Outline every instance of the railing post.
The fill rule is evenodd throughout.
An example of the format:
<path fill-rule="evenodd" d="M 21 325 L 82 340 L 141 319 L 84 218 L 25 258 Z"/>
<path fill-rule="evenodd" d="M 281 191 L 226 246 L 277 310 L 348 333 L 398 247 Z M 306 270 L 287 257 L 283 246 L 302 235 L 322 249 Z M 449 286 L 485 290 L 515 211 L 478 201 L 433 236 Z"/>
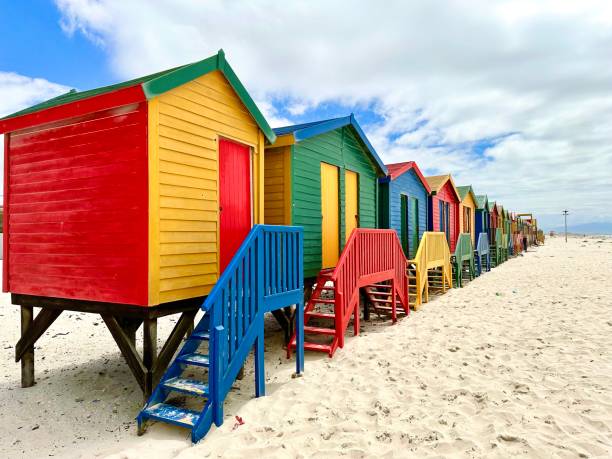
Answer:
<path fill-rule="evenodd" d="M 296 324 L 296 373 L 299 374 L 304 371 L 304 297 L 303 292 L 304 288 L 303 263 L 303 231 L 301 228 L 298 233 L 297 261 L 298 263 L 298 278 L 299 290 L 301 291 L 300 300 L 297 305 Z"/>
<path fill-rule="evenodd" d="M 213 358 L 212 377 L 211 381 L 213 382 L 211 390 L 213 415 L 213 421 L 218 428 L 223 422 L 223 388 L 222 383 L 223 363 L 227 354 L 227 331 L 223 326 L 219 325 L 212 330 L 213 333 L 211 342 L 213 349 Z"/>

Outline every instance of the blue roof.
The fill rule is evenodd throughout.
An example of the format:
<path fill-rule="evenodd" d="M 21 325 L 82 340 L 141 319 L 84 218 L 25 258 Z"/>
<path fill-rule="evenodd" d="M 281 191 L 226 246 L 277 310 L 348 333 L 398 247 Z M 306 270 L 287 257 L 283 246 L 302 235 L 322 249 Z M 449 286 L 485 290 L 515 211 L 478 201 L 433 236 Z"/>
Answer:
<path fill-rule="evenodd" d="M 387 169 L 357 122 L 353 113 L 349 116 L 318 121 L 276 128 L 272 129 L 277 136 L 293 134 L 296 143 L 297 142 L 326 133 L 333 130 L 346 126 L 351 125 L 366 148 L 382 172 L 386 175 Z"/>

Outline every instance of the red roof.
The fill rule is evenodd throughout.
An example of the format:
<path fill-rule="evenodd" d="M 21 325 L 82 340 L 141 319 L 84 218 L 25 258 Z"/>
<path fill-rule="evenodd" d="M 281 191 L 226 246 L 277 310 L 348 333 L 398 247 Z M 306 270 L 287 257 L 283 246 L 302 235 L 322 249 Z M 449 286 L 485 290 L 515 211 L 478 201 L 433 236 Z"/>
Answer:
<path fill-rule="evenodd" d="M 394 180 L 410 170 L 414 170 L 417 176 L 429 194 L 431 193 L 431 189 L 429 185 L 417 165 L 415 161 L 408 161 L 410 162 L 405 162 L 389 164 L 386 164 L 388 171 L 390 179 Z"/>

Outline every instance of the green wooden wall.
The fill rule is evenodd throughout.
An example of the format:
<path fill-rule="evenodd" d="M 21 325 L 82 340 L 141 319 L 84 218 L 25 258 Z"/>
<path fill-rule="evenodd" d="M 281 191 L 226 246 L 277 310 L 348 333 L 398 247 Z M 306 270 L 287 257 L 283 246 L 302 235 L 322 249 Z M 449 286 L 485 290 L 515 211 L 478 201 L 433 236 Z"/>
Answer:
<path fill-rule="evenodd" d="M 321 269 L 321 224 L 320 163 L 325 162 L 339 167 L 340 211 L 340 250 L 344 248 L 345 237 L 344 192 L 345 188 L 344 169 L 351 170 L 359 174 L 359 203 L 360 227 L 377 228 L 377 178 L 379 174 L 376 166 L 350 126 L 342 128 L 293 144 L 291 153 L 292 195 L 292 225 L 304 226 L 304 277 L 315 277 Z"/>

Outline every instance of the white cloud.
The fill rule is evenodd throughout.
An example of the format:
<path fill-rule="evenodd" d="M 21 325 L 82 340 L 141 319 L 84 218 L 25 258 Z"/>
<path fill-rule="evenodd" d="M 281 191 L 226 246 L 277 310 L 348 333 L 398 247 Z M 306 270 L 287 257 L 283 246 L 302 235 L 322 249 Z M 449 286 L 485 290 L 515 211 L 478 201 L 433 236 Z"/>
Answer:
<path fill-rule="evenodd" d="M 258 101 L 287 100 L 290 115 L 297 116 L 326 101 L 374 107 L 385 122 L 366 128 L 376 148 L 386 161 L 416 160 L 430 172 L 454 172 L 459 183 L 472 183 L 479 193 L 485 192 L 514 210 L 530 209 L 542 215 L 556 215 L 566 206 L 572 209 L 575 221 L 612 219 L 612 208 L 605 203 L 612 201 L 612 97 L 612 4 L 605 0 L 572 1 L 474 0 L 468 9 L 461 0 L 414 2 L 391 0 L 383 3 L 368 1 L 220 1 L 162 0 L 154 3 L 142 0 L 57 0 L 64 17 L 63 28 L 70 33 L 80 32 L 107 49 L 118 77 L 127 78 L 198 59 L 224 48 L 232 65 Z M 472 144 L 480 139 L 500 136 L 516 133 L 499 141 L 484 157 L 474 155 Z M 263 108 L 276 125 L 285 123 L 269 104 Z"/>
<path fill-rule="evenodd" d="M 9 72 L 0 71 L 0 118 L 17 111 L 68 91 L 68 87 L 53 83 L 41 78 L 32 78 Z M 0 168 L 3 169 L 4 161 L 4 136 L 0 134 Z M 2 187 L 3 181 L 3 175 L 0 179 L 0 187 Z"/>

